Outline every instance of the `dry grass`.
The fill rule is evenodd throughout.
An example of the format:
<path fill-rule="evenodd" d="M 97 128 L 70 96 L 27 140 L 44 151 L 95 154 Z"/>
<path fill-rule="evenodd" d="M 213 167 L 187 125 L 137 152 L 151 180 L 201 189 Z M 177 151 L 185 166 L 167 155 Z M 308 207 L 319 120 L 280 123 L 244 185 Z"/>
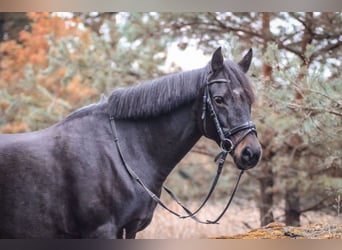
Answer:
<path fill-rule="evenodd" d="M 255 229 L 247 233 L 230 236 L 217 237 L 217 239 L 342 239 L 342 224 L 329 224 L 317 223 L 299 227 L 295 227 L 287 226 L 285 224 L 277 222 L 273 222 L 261 228 Z"/>
<path fill-rule="evenodd" d="M 200 239 L 245 233 L 251 230 L 251 228 L 256 228 L 260 227 L 258 209 L 253 201 L 248 202 L 239 202 L 239 205 L 233 204 L 231 205 L 226 214 L 221 220 L 219 225 L 206 225 L 200 224 L 190 219 L 180 219 L 170 214 L 160 207 L 157 207 L 151 224 L 142 232 L 138 233 L 137 238 L 144 239 Z M 342 217 L 331 216 L 318 212 L 309 212 L 301 221 L 303 225 L 311 223 L 342 223 Z M 225 204 L 218 204 L 216 205 L 209 205 L 202 210 L 199 217 L 205 220 L 208 219 L 214 219 L 220 214 Z M 174 204 L 169 206 L 181 213 L 183 212 Z M 280 208 L 279 211 L 274 211 L 275 216 L 280 215 L 282 212 Z M 194 204 L 190 207 L 194 210 L 198 204 Z"/>
<path fill-rule="evenodd" d="M 206 225 L 200 224 L 190 219 L 179 219 L 158 206 L 156 210 L 151 224 L 143 231 L 137 234 L 137 238 L 146 239 L 202 239 L 229 235 L 242 234 L 260 227 L 259 210 L 254 201 L 247 199 L 255 196 L 255 187 L 249 185 L 250 180 L 246 174 L 241 181 L 237 195 L 227 212 L 218 225 Z M 172 189 L 182 201 L 186 198 L 191 200 L 195 197 L 204 197 L 208 189 L 216 170 L 216 165 L 213 161 L 214 156 L 218 153 L 215 143 L 208 139 L 202 138 L 200 142 L 196 147 L 197 151 L 205 152 L 199 154 L 192 151 L 181 161 L 177 169 L 183 169 L 192 177 L 191 181 L 181 178 L 177 171 L 173 172 L 166 181 L 166 185 L 173 188 Z M 213 204 L 213 201 L 219 200 L 222 196 L 214 196 L 217 192 L 225 195 L 226 191 L 231 192 L 238 174 L 238 171 L 229 156 L 215 193 L 209 203 L 201 212 L 198 217 L 203 220 L 213 220 L 221 213 L 225 205 L 224 202 Z M 330 216 L 320 212 L 307 212 L 301 219 L 302 225 L 317 223 L 324 223 L 329 224 L 342 223 L 342 216 Z M 273 212 L 276 219 L 281 221 L 284 209 L 284 204 L 279 204 Z M 168 205 L 174 210 L 184 215 L 183 210 L 174 203 Z M 193 212 L 198 206 L 198 203 L 189 204 L 187 203 Z M 167 196 L 161 199 L 165 201 L 170 201 Z"/>

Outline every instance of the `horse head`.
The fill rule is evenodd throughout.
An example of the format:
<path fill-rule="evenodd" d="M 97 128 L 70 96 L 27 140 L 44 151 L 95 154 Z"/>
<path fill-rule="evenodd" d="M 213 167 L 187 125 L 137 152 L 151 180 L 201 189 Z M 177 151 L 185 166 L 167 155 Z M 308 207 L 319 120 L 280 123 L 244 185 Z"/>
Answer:
<path fill-rule="evenodd" d="M 254 124 L 251 120 L 251 108 L 254 101 L 254 94 L 253 89 L 246 75 L 251 63 L 252 55 L 252 50 L 250 49 L 240 62 L 236 63 L 228 60 L 225 61 L 219 47 L 214 53 L 210 62 L 207 68 L 207 73 L 206 82 L 203 89 L 203 96 L 201 122 L 203 134 L 207 137 L 214 140 L 221 146 L 222 150 L 231 154 L 237 167 L 242 170 L 246 170 L 256 166 L 261 157 L 262 149 L 257 137 L 256 129 Z"/>

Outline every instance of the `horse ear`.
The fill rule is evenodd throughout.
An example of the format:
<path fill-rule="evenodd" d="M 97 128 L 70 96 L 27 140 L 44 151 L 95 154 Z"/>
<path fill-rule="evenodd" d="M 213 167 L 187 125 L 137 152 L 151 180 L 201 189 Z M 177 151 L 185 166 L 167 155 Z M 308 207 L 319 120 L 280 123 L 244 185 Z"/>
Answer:
<path fill-rule="evenodd" d="M 215 72 L 221 69 L 222 69 L 223 65 L 223 60 L 224 62 L 223 56 L 221 51 L 221 47 L 219 47 L 213 54 L 211 61 L 211 65 L 213 72 Z"/>
<path fill-rule="evenodd" d="M 242 70 L 246 73 L 248 70 L 250 66 L 253 54 L 252 48 L 250 48 L 248 52 L 247 52 L 243 58 L 238 64 Z"/>

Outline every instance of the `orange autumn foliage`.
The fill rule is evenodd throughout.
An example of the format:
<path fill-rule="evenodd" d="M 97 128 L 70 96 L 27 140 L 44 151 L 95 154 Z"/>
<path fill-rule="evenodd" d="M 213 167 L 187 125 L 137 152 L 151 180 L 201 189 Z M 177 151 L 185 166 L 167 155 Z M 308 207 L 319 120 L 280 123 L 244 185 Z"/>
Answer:
<path fill-rule="evenodd" d="M 78 20 L 74 18 L 72 19 L 65 19 L 61 17 L 52 15 L 44 12 L 45 13 L 31 13 L 27 15 L 34 21 L 31 25 L 31 31 L 23 30 L 19 33 L 19 42 L 13 40 L 2 43 L 0 47 L 0 51 L 3 55 L 1 62 L 1 76 L 4 82 L 11 82 L 18 79 L 15 78 L 24 74 L 17 74 L 17 72 L 23 71 L 26 64 L 31 63 L 36 68 L 41 69 L 47 67 L 48 61 L 47 55 L 50 48 L 47 37 L 48 35 L 52 35 L 56 39 L 69 36 L 79 36 L 85 32 L 78 29 L 77 24 Z M 10 72 L 15 73 L 16 77 L 12 77 L 7 73 Z"/>
<path fill-rule="evenodd" d="M 78 75 L 76 75 L 76 76 L 72 78 L 67 87 L 65 93 L 66 95 L 72 93 L 73 95 L 73 100 L 76 102 L 81 102 L 84 97 L 95 95 L 97 94 L 96 90 L 94 90 L 94 89 L 84 85 L 81 81 L 81 77 Z"/>
<path fill-rule="evenodd" d="M 0 44 L 0 53 L 1 57 L 0 66 L 0 91 L 4 90 L 10 95 L 24 97 L 31 102 L 30 105 L 40 108 L 60 117 L 71 111 L 66 109 L 66 105 L 55 105 L 57 98 L 61 99 L 63 103 L 67 103 L 69 107 L 76 107 L 82 105 L 82 100 L 96 94 L 96 91 L 91 87 L 85 85 L 82 77 L 76 71 L 75 75 L 65 80 L 69 67 L 67 62 L 61 64 L 55 69 L 47 73 L 43 73 L 49 66 L 50 61 L 49 57 L 57 55 L 57 41 L 68 38 L 77 38 L 81 40 L 83 44 L 88 45 L 91 43 L 90 32 L 84 28 L 79 28 L 80 22 L 79 18 L 66 18 L 47 12 L 37 12 L 27 14 L 32 21 L 29 29 L 20 31 L 18 41 L 13 40 L 5 41 Z M 29 106 L 22 104 L 14 118 L 12 116 L 0 130 L 2 132 L 20 132 L 32 129 L 23 122 L 22 115 L 29 115 Z M 3 102 L 0 108 L 0 114 L 5 113 L 11 104 Z M 70 51 L 70 61 L 77 57 L 77 55 L 72 55 L 73 51 Z M 47 109 L 53 105 L 54 109 Z M 75 54 L 80 52 L 76 50 Z"/>
<path fill-rule="evenodd" d="M 16 121 L 15 122 L 9 123 L 2 127 L 1 132 L 2 133 L 13 133 L 13 132 L 17 133 L 24 132 L 28 132 L 29 130 L 28 126 L 24 122 L 20 122 Z"/>

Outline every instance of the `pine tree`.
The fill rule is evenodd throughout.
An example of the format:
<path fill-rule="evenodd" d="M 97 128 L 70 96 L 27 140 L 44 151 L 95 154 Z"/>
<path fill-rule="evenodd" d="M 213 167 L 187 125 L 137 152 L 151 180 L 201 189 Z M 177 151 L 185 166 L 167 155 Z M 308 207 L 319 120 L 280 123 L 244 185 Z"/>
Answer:
<path fill-rule="evenodd" d="M 55 13 L 29 13 L 28 17 L 31 21 L 30 29 L 20 30 L 18 40 L 10 40 L 0 43 L 0 53 L 2 54 L 0 88 L 0 124 L 1 132 L 6 133 L 22 132 L 41 129 L 59 121 L 69 113 L 79 107 L 98 101 L 101 93 L 109 93 L 115 87 L 134 83 L 160 75 L 159 66 L 163 60 L 164 41 L 148 41 L 140 31 L 138 26 L 131 28 L 117 25 L 114 18 L 108 19 L 106 14 L 97 32 L 86 25 L 84 20 L 76 15 L 62 16 Z M 101 29 L 108 30 L 101 33 Z"/>
<path fill-rule="evenodd" d="M 341 169 L 341 98 L 341 84 L 338 84 L 341 74 L 342 42 L 340 38 L 342 31 L 342 13 L 273 13 L 269 14 L 255 13 L 161 13 L 154 14 L 140 13 L 140 18 L 152 15 L 151 21 L 155 21 L 158 27 L 153 34 L 155 37 L 170 36 L 176 41 L 181 49 L 185 49 L 194 39 L 201 50 L 209 53 L 220 44 L 235 58 L 250 46 L 256 47 L 254 60 L 255 66 L 252 70 L 252 79 L 256 84 L 261 105 L 256 107 L 255 113 L 258 120 L 259 137 L 264 147 L 264 159 L 260 165 L 261 171 L 251 171 L 251 175 L 268 184 L 260 189 L 261 197 L 270 197 L 268 208 L 261 212 L 261 224 L 272 221 L 272 193 L 287 202 L 284 211 L 287 224 L 299 225 L 300 214 L 307 211 L 324 207 L 331 207 L 341 190 L 342 185 L 338 178 L 342 176 Z M 270 25 L 266 34 L 264 24 Z M 267 213 L 270 219 L 263 222 Z M 267 172 L 262 166 L 269 166 Z M 256 65 L 262 63 L 263 69 Z M 269 20 L 263 20 L 268 14 Z"/>

